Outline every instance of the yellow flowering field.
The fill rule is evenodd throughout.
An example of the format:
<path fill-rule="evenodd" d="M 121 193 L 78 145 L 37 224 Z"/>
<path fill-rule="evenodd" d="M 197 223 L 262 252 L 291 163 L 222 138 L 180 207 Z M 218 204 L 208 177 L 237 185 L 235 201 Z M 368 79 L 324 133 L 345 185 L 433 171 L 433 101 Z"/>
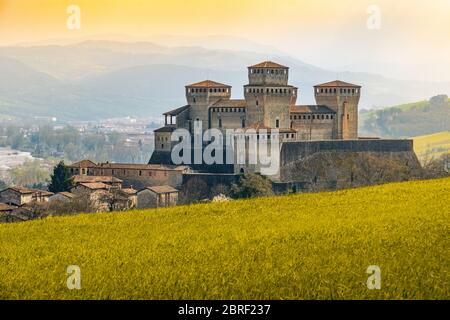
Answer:
<path fill-rule="evenodd" d="M 57 217 L 25 223 L 0 225 L 0 299 L 450 299 L 450 178 L 431 181 L 418 181 L 327 193 L 294 195 L 215 204 L 208 204 L 153 210 Z M 369 290 L 367 281 L 371 274 L 367 273 L 368 266 L 378 266 L 380 289 Z M 79 288 L 70 290 L 66 280 L 73 275 L 67 273 L 69 266 L 78 266 Z"/>

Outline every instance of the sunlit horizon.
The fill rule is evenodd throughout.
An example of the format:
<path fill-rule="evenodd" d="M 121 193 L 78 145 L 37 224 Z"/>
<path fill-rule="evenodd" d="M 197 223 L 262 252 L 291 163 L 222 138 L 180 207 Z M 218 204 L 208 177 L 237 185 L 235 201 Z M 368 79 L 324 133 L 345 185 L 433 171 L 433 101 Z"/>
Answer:
<path fill-rule="evenodd" d="M 447 40 L 450 35 L 450 2 L 445 0 L 434 0 L 426 2 L 419 0 L 380 1 L 363 0 L 359 1 L 343 0 L 338 2 L 330 0 L 301 1 L 297 0 L 226 0 L 217 1 L 195 0 L 190 1 L 174 0 L 96 0 L 0 0 L 0 45 L 35 44 L 47 44 L 59 39 L 84 39 L 104 37 L 109 40 L 152 41 L 158 43 L 164 42 L 164 36 L 194 37 L 221 36 L 237 37 L 272 47 L 287 54 L 320 67 L 345 71 L 374 72 L 395 78 L 434 81 L 450 81 L 450 44 Z M 78 5 L 81 11 L 81 30 L 69 30 L 66 26 L 68 5 Z M 379 30 L 368 30 L 367 23 L 369 6 L 375 4 L 381 9 L 381 24 Z M 239 50 L 239 47 L 226 49 Z"/>

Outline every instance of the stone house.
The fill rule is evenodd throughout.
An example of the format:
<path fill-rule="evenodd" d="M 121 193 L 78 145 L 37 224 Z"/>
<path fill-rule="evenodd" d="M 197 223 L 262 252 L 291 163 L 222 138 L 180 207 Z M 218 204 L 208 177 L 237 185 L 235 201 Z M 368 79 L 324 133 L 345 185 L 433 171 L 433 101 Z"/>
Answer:
<path fill-rule="evenodd" d="M 71 189 L 71 193 L 75 194 L 77 196 L 85 196 L 91 201 L 92 206 L 96 208 L 97 212 L 105 211 L 109 211 L 109 204 L 108 202 L 111 197 L 111 190 L 120 190 L 109 185 L 102 183 L 80 183 Z"/>
<path fill-rule="evenodd" d="M 47 191 L 32 189 L 21 187 L 11 187 L 0 192 L 0 202 L 11 205 L 20 206 L 33 202 L 39 203 L 43 203 L 48 202 L 49 198 L 54 194 Z"/>
<path fill-rule="evenodd" d="M 101 163 L 97 164 L 89 160 L 83 160 L 68 166 L 69 169 L 72 176 L 76 176 L 80 175 L 85 176 L 97 176 L 102 177 L 107 176 L 111 176 L 121 180 L 124 187 L 129 187 L 133 186 L 139 189 L 150 186 L 165 185 L 169 185 L 175 187 L 181 186 L 183 178 L 183 174 L 189 172 L 190 168 L 187 166 L 180 166 L 153 164 L 134 164 L 108 163 Z M 105 181 L 93 181 L 106 183 Z M 85 182 L 93 182 L 91 181 L 82 181 Z M 81 182 L 81 178 L 77 177 Z"/>
<path fill-rule="evenodd" d="M 27 208 L 23 207 L 18 207 L 8 206 L 9 208 L 6 207 L 2 204 L 0 204 L 0 223 L 5 223 L 22 222 L 34 219 L 38 218 L 37 217 L 33 212 L 33 211 Z M 2 206 L 4 210 L 4 211 L 1 210 Z"/>
<path fill-rule="evenodd" d="M 148 187 L 139 191 L 137 194 L 137 208 L 154 208 L 174 206 L 176 205 L 178 201 L 179 191 L 171 186 L 157 186 L 153 187 Z"/>
<path fill-rule="evenodd" d="M 64 202 L 66 203 L 71 201 L 77 196 L 73 193 L 67 192 L 62 192 L 55 194 L 50 197 L 49 198 L 49 203 L 58 202 Z"/>

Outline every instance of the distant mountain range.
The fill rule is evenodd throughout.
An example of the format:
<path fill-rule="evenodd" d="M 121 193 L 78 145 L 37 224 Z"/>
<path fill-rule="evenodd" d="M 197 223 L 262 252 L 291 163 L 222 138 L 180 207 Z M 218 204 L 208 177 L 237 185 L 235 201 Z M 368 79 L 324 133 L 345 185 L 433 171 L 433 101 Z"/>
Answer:
<path fill-rule="evenodd" d="M 247 83 L 247 66 L 260 62 L 268 57 L 291 68 L 290 82 L 300 88 L 299 104 L 314 103 L 312 85 L 340 78 L 339 79 L 363 85 L 361 108 L 370 109 L 424 99 L 434 95 L 450 92 L 450 83 L 436 83 L 387 79 L 382 76 L 368 73 L 336 72 L 320 68 L 279 53 L 263 52 L 271 49 L 251 44 L 255 51 L 242 51 L 197 47 L 169 47 L 147 42 L 120 42 L 95 40 L 73 44 L 6 47 L 0 47 L 0 113 L 20 117 L 44 116 L 49 117 L 56 117 L 62 120 L 89 120 L 125 116 L 143 116 L 158 117 L 163 111 L 185 104 L 184 85 L 209 78 L 232 85 L 234 98 L 242 97 L 243 85 Z"/>

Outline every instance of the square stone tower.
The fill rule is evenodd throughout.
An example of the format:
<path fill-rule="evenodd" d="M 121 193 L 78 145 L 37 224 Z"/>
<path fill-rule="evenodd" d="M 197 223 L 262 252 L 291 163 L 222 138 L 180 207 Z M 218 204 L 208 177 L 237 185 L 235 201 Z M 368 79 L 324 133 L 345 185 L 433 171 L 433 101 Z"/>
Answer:
<path fill-rule="evenodd" d="M 333 139 L 346 140 L 354 140 L 358 139 L 358 108 L 361 92 L 361 86 L 356 85 L 337 80 L 315 86 L 314 87 L 315 97 L 317 105 L 327 106 L 336 112 L 335 126 L 333 129 Z"/>
<path fill-rule="evenodd" d="M 230 100 L 231 94 L 231 86 L 208 80 L 207 80 L 186 86 L 186 98 L 190 108 L 189 125 L 191 133 L 193 129 L 193 121 L 202 121 L 203 130 L 207 130 L 209 125 L 209 108 L 218 101 L 222 99 Z"/>
<path fill-rule="evenodd" d="M 256 65 L 248 67 L 249 84 L 244 87 L 244 94 L 247 105 L 247 125 L 250 126 L 257 124 L 261 124 L 270 128 L 290 128 L 290 106 L 295 104 L 297 97 L 297 88 L 288 84 L 289 74 L 289 68 L 270 61 L 267 61 Z"/>

